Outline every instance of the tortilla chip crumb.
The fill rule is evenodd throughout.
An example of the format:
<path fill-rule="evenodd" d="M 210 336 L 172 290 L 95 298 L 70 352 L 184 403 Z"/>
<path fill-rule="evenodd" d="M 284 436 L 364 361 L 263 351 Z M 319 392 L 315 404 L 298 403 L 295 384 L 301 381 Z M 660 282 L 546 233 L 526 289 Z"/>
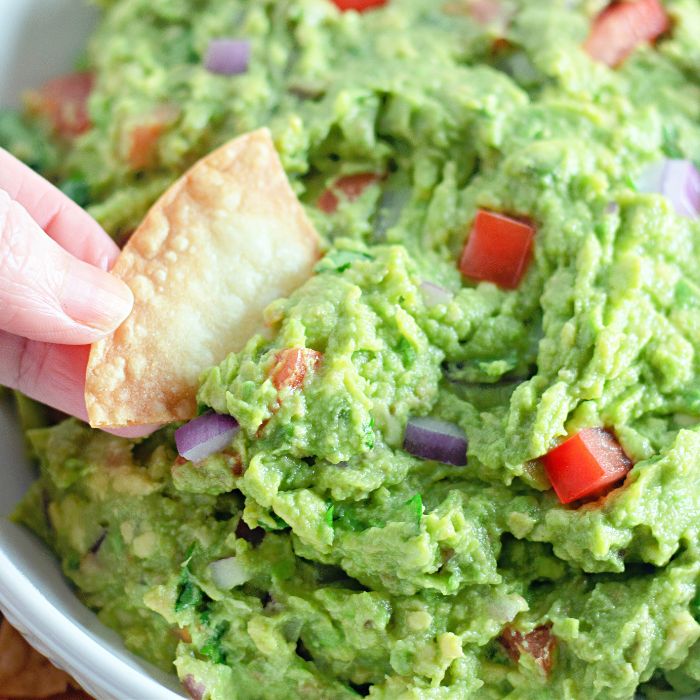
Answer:
<path fill-rule="evenodd" d="M 86 380 L 86 405 L 92 427 L 118 427 L 185 420 L 196 416 L 196 392 L 201 371 L 222 361 L 229 352 L 240 350 L 253 333 L 265 331 L 263 312 L 271 301 L 288 295 L 310 277 L 319 253 L 319 237 L 288 182 L 268 129 L 262 129 L 234 139 L 198 162 L 157 201 L 123 250 L 112 272 L 128 283 L 136 299 L 132 314 L 114 334 L 92 346 Z"/>
<path fill-rule="evenodd" d="M 0 700 L 14 700 L 18 699 L 29 700 L 91 700 L 67 674 L 53 666 L 50 662 L 33 649 L 9 623 L 5 618 L 0 623 Z"/>

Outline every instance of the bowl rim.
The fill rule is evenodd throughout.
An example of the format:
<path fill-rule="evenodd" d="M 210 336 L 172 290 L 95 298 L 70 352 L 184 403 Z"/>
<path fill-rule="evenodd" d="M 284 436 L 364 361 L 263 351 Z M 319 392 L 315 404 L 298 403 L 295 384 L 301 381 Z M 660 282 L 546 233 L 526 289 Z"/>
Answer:
<path fill-rule="evenodd" d="M 100 699 L 113 698 L 120 700 L 134 700 L 139 697 L 151 700 L 179 700 L 183 697 L 171 691 L 145 672 L 141 672 L 111 652 L 49 601 L 37 588 L 32 581 L 12 560 L 0 545 L 0 605 L 10 622 L 41 652 L 73 675 Z"/>

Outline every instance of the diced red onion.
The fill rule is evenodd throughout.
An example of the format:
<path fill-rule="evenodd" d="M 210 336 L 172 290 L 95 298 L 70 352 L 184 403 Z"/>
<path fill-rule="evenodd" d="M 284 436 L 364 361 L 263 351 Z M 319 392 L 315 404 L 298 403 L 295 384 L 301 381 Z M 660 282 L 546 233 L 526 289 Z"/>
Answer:
<path fill-rule="evenodd" d="M 203 700 L 204 695 L 206 692 L 206 686 L 198 681 L 189 673 L 182 681 L 183 686 L 192 700 Z"/>
<path fill-rule="evenodd" d="M 206 69 L 213 73 L 224 75 L 236 75 L 247 72 L 249 64 L 251 49 L 250 42 L 245 40 L 231 39 L 211 39 L 207 52 L 204 63 Z"/>
<path fill-rule="evenodd" d="M 175 440 L 178 452 L 185 459 L 194 462 L 200 461 L 212 454 L 220 451 L 229 446 L 240 428 L 238 422 L 230 416 L 221 415 L 211 412 L 192 420 L 175 431 Z"/>
<path fill-rule="evenodd" d="M 641 192 L 662 194 L 668 198 L 679 215 L 691 218 L 697 218 L 700 211 L 700 174 L 692 162 L 688 160 L 672 159 L 666 159 L 649 166 L 642 173 L 637 183 L 638 188 Z"/>
<path fill-rule="evenodd" d="M 211 563 L 208 568 L 212 580 L 217 587 L 222 590 L 229 590 L 244 583 L 250 579 L 250 576 L 236 557 L 229 557 Z"/>
<path fill-rule="evenodd" d="M 102 529 L 101 533 L 90 547 L 88 551 L 93 554 L 97 554 L 98 553 L 106 538 L 108 533 L 106 529 Z"/>
<path fill-rule="evenodd" d="M 452 294 L 446 289 L 438 285 L 428 281 L 423 281 L 420 286 L 426 305 L 430 308 L 442 304 L 448 304 L 452 299 Z"/>
<path fill-rule="evenodd" d="M 403 446 L 406 451 L 415 456 L 457 466 L 464 466 L 467 462 L 467 450 L 468 442 L 465 434 L 456 424 L 431 417 L 413 417 L 408 422 L 406 429 Z"/>

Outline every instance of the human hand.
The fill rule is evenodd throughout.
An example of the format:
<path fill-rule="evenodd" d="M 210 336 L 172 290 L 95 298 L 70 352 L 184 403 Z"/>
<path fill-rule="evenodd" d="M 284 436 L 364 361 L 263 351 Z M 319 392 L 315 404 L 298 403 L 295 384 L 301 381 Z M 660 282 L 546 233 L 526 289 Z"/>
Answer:
<path fill-rule="evenodd" d="M 0 384 L 16 389 L 41 402 L 82 419 L 87 419 L 84 397 L 85 374 L 90 344 L 114 330 L 130 313 L 134 298 L 127 285 L 107 272 L 119 253 L 118 247 L 91 217 L 56 188 L 0 147 Z M 144 429 L 127 431 L 131 435 L 144 434 Z"/>

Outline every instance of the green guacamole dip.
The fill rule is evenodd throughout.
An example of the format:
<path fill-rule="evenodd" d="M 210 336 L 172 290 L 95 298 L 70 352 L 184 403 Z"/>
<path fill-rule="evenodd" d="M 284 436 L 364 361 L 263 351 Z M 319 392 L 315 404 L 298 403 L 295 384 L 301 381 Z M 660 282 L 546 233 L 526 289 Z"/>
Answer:
<path fill-rule="evenodd" d="M 93 127 L 70 144 L 52 142 L 40 120 L 0 119 L 0 140 L 69 189 L 77 187 L 93 213 L 117 239 L 131 231 L 155 197 L 193 161 L 238 133 L 268 124 L 287 172 L 324 239 L 325 255 L 307 284 L 267 309 L 272 338 L 257 337 L 201 378 L 200 409 L 233 415 L 242 427 L 230 448 L 195 464 L 177 457 L 171 425 L 140 442 L 116 438 L 71 420 L 27 433 L 42 474 L 15 514 L 49 543 L 83 601 L 137 653 L 178 674 L 193 696 L 205 700 L 323 698 L 577 700 L 679 697 L 700 689 L 700 223 L 676 214 L 668 198 L 636 191 L 640 172 L 663 157 L 700 161 L 700 7 L 698 0 L 664 0 L 673 27 L 654 45 L 642 44 L 615 70 L 594 61 L 580 48 L 601 0 L 502 0 L 500 19 L 476 21 L 460 2 L 394 0 L 368 13 L 341 12 L 328 0 L 103 0 L 104 14 L 84 60 L 97 81 L 88 106 Z M 595 502 L 561 505 L 539 460 L 565 437 L 591 426 L 611 430 L 634 465 L 623 485 Z M 537 227 L 532 261 L 516 290 L 462 278 L 457 264 L 477 208 L 528 218 Z M 415 458 L 402 448 L 406 423 L 419 415 L 456 423 L 470 439 L 466 467 Z M 249 40 L 252 48 L 248 72 L 234 76 L 213 74 L 202 65 L 210 40 L 223 37 Z M 318 367 L 281 399 L 270 369 L 285 348 L 307 348 L 323 355 Z M 163 113 L 168 115 L 148 163 L 135 169 L 125 146 L 135 126 Z M 378 173 L 356 199 L 339 194 L 335 213 L 321 211 L 318 197 L 341 176 Z M 425 297 L 426 281 L 445 289 L 438 301 Z M 549 645 L 544 665 L 536 640 Z M 217 574 L 224 559 L 228 583 Z"/>

